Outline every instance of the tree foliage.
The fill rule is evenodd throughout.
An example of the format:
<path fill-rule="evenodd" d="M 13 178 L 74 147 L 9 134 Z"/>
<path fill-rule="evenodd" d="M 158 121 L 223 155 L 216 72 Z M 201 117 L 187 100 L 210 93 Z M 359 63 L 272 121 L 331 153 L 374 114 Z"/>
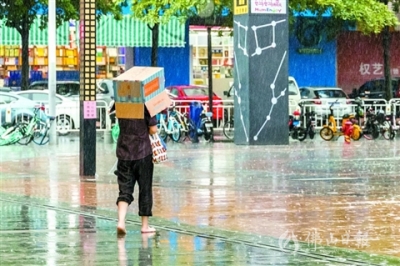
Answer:
<path fill-rule="evenodd" d="M 41 17 L 41 27 L 46 29 L 48 21 L 48 0 L 0 0 L 0 18 L 4 21 L 4 25 L 15 29 L 20 33 L 22 41 L 22 67 L 21 72 L 22 76 L 21 85 L 22 89 L 27 89 L 29 82 L 29 31 L 38 14 L 43 14 Z M 63 21 L 67 21 L 71 19 L 79 19 L 79 0 L 56 0 L 56 15 L 57 25 L 60 25 Z M 123 6 L 127 4 L 125 0 L 112 1 L 108 0 L 97 0 L 97 16 L 100 17 L 101 15 L 110 13 L 114 15 L 116 19 L 121 18 L 121 10 Z"/>
<path fill-rule="evenodd" d="M 398 20 L 392 11 L 388 9 L 388 6 L 378 0 L 360 0 L 356 1 L 340 0 L 289 0 L 289 6 L 291 10 L 300 11 L 310 10 L 316 12 L 317 14 L 321 14 L 326 11 L 329 10 L 334 18 L 346 21 L 355 21 L 357 24 L 357 28 L 364 33 L 380 33 L 385 26 L 394 26 L 398 24 Z M 398 3 L 398 0 L 393 1 Z"/>

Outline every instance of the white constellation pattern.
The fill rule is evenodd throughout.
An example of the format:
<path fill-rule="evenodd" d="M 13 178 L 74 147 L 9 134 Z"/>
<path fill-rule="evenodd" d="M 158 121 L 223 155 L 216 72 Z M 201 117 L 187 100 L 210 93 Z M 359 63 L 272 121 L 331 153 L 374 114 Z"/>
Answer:
<path fill-rule="evenodd" d="M 258 26 L 253 25 L 251 28 L 253 29 L 257 47 L 256 46 L 255 52 L 251 56 L 260 55 L 262 51 L 270 48 L 276 48 L 275 37 L 275 28 L 276 24 L 286 21 L 284 20 L 277 21 L 279 22 L 273 21 L 271 23 Z M 275 74 L 274 81 L 268 86 L 272 91 L 271 105 L 269 112 L 266 116 L 265 121 L 262 125 L 257 133 L 253 138 L 256 142 L 260 133 L 271 119 L 271 115 L 275 105 L 278 103 L 278 99 L 284 96 L 286 93 L 287 88 L 286 87 L 280 91 L 279 96 L 275 91 L 276 87 L 275 84 L 287 54 L 287 51 L 285 51 L 282 57 L 278 68 Z M 236 96 L 238 105 L 239 105 L 240 118 L 246 139 L 247 142 L 249 142 L 249 135 L 246 130 L 241 106 L 242 100 L 240 94 L 242 86 L 240 78 L 240 74 L 237 60 L 236 53 L 234 55 L 235 64 L 234 65 L 238 82 L 238 86 L 237 90 L 234 86 L 234 95 Z M 261 48 L 259 46 L 258 42 L 257 29 L 269 26 L 273 27 L 272 35 L 273 33 L 273 39 L 271 45 Z M 245 43 L 245 47 L 242 47 L 240 43 L 238 42 L 238 48 L 243 51 L 244 56 L 248 56 L 247 51 L 247 31 L 248 27 L 241 24 L 240 22 L 234 21 L 235 24 L 239 27 L 238 34 L 238 40 L 240 39 L 240 27 L 246 31 Z"/>
<path fill-rule="evenodd" d="M 270 48 L 274 48 L 276 47 L 275 36 L 275 28 L 277 24 L 286 21 L 285 18 L 284 20 L 276 21 L 272 21 L 271 23 L 258 26 L 253 25 L 252 27 L 251 27 L 254 33 L 256 44 L 257 46 L 254 53 L 253 52 L 252 56 L 256 55 L 260 55 L 262 52 L 262 51 Z M 257 34 L 257 30 L 261 28 L 267 27 L 270 26 L 272 27 L 272 39 L 273 37 L 271 44 L 262 48 L 259 47 L 258 37 Z"/>
<path fill-rule="evenodd" d="M 254 25 L 250 28 L 253 30 L 256 44 L 255 52 L 250 56 L 261 55 L 262 51 L 270 48 L 274 48 L 276 47 L 275 36 L 276 36 L 275 31 L 276 25 L 279 23 L 285 22 L 287 20 L 285 19 L 278 21 L 272 21 L 271 23 L 260 25 L 258 26 Z M 244 55 L 248 56 L 247 49 L 247 36 L 248 26 L 243 25 L 239 22 L 234 20 L 234 25 L 235 23 L 238 27 L 238 48 L 242 50 L 244 54 Z M 264 47 L 260 47 L 257 32 L 257 30 L 263 28 L 268 27 L 271 26 L 272 28 L 272 41 L 270 45 Z M 240 43 L 241 37 L 241 33 L 244 29 L 245 33 L 244 44 L 244 48 Z"/>
<path fill-rule="evenodd" d="M 234 21 L 234 24 L 238 25 L 238 48 L 242 50 L 243 51 L 244 55 L 248 56 L 246 48 L 247 44 L 247 33 L 248 27 L 246 26 L 241 25 L 241 23 L 240 22 Z M 240 42 L 241 38 L 241 31 L 244 30 L 245 32 L 244 45 L 246 46 L 242 47 Z"/>

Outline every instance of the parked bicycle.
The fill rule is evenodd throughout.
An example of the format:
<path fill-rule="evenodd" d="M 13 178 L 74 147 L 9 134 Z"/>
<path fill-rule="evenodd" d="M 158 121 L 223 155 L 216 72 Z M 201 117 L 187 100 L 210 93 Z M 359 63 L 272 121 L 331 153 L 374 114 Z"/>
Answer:
<path fill-rule="evenodd" d="M 162 114 L 164 113 L 157 114 L 158 122 L 157 126 L 158 128 L 158 133 L 160 137 L 161 138 L 165 141 L 167 140 L 168 136 L 175 142 L 179 142 L 181 135 L 181 127 L 175 117 L 176 115 L 176 111 L 172 110 L 167 110 L 167 114 Z"/>
<path fill-rule="evenodd" d="M 170 116 L 173 116 L 180 126 L 181 136 L 180 140 L 184 140 L 186 138 L 190 138 L 189 133 L 191 125 L 190 120 L 188 113 L 182 113 L 176 109 L 175 105 L 174 104 L 171 108 L 172 112 L 171 111 Z"/>
<path fill-rule="evenodd" d="M 22 120 L 16 123 L 12 126 L 6 129 L 0 129 L 1 136 L 0 137 L 0 145 L 8 145 L 18 143 L 22 145 L 26 145 L 33 141 L 35 143 L 39 145 L 43 145 L 49 142 L 49 131 L 51 123 L 56 117 L 45 116 L 43 112 L 45 108 L 44 105 L 35 107 L 33 114 L 35 115 L 28 121 Z"/>
<path fill-rule="evenodd" d="M 361 128 L 357 124 L 357 122 L 354 114 L 345 114 L 342 118 L 342 124 L 340 129 L 337 126 L 336 120 L 333 114 L 333 106 L 339 101 L 335 101 L 330 105 L 329 110 L 330 108 L 330 113 L 328 116 L 328 122 L 320 131 L 320 135 L 323 140 L 329 141 L 336 137 L 344 136 L 347 143 L 349 143 L 351 139 L 355 140 L 359 140 L 362 136 L 362 132 Z"/>

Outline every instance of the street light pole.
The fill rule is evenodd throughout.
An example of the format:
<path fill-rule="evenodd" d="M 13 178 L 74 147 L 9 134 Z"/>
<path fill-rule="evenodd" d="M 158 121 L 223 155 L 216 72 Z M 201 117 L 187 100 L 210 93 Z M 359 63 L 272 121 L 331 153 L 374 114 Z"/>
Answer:
<path fill-rule="evenodd" d="M 208 51 L 207 55 L 208 61 L 207 65 L 208 69 L 208 82 L 209 110 L 212 114 L 213 112 L 213 82 L 212 59 L 212 38 L 211 31 L 214 20 L 214 10 L 215 6 L 214 4 L 214 0 L 208 0 L 207 4 L 198 12 L 198 16 L 204 18 L 205 24 L 207 27 L 207 49 Z M 214 142 L 213 127 L 211 127 L 211 135 L 210 142 Z M 214 126 L 213 116 L 213 114 L 210 118 Z"/>
<path fill-rule="evenodd" d="M 56 26 L 56 0 L 49 0 L 48 20 L 48 75 L 49 107 L 49 116 L 55 117 L 56 111 L 55 101 L 56 87 Z M 57 144 L 57 137 L 56 126 L 51 126 L 49 134 L 49 144 Z"/>
<path fill-rule="evenodd" d="M 207 37 L 208 57 L 208 82 L 209 110 L 213 113 L 213 79 L 212 60 L 212 41 L 211 30 L 211 26 L 207 26 Z M 211 127 L 211 137 L 210 141 L 214 143 L 213 127 Z M 214 124 L 213 115 L 210 118 L 212 122 L 213 126 Z"/>

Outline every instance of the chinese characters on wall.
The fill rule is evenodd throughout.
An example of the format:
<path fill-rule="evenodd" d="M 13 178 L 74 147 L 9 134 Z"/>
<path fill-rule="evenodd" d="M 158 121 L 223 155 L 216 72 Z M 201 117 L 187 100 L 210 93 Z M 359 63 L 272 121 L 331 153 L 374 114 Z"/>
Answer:
<path fill-rule="evenodd" d="M 379 63 L 363 63 L 363 61 L 360 65 L 359 69 L 359 73 L 363 76 L 368 75 L 373 75 L 382 76 L 384 75 L 383 71 L 384 69 L 383 64 Z M 391 69 L 391 75 L 396 76 L 398 76 L 400 73 L 400 68 L 396 68 L 396 67 Z"/>

